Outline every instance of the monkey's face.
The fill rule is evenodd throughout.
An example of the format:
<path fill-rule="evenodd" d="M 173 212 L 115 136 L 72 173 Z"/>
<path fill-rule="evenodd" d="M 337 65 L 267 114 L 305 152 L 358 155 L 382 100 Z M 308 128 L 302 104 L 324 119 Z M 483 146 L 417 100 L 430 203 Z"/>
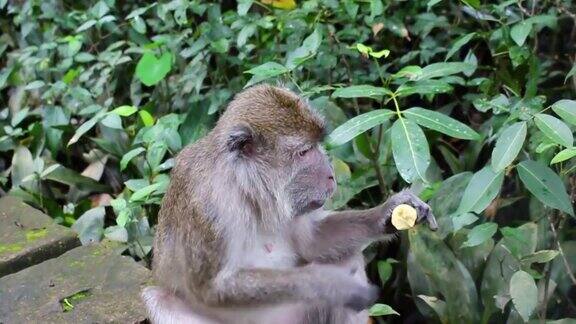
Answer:
<path fill-rule="evenodd" d="M 290 200 L 295 215 L 300 215 L 322 207 L 327 199 L 332 195 L 336 188 L 336 184 L 332 167 L 326 154 L 317 143 L 302 145 L 293 152 L 291 162 L 291 176 L 286 187 Z"/>

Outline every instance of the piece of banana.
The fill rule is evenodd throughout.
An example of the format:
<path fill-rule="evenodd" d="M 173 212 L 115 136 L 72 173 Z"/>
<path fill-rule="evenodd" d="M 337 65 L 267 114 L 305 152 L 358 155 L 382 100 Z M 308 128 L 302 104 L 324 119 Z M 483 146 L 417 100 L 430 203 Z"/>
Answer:
<path fill-rule="evenodd" d="M 405 230 L 414 227 L 417 217 L 417 213 L 416 209 L 409 205 L 405 204 L 399 204 L 392 212 L 391 224 L 398 230 Z"/>

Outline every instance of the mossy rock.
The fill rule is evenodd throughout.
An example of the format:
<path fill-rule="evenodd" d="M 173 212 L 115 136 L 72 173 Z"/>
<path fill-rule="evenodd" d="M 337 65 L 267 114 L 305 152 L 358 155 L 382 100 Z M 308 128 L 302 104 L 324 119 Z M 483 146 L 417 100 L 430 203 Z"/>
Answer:
<path fill-rule="evenodd" d="M 56 257 L 80 244 L 75 233 L 66 227 L 54 223 L 53 219 L 34 208 L 24 203 L 21 199 L 11 196 L 6 196 L 0 199 L 0 277 L 20 270 L 48 259 Z"/>
<path fill-rule="evenodd" d="M 109 242 L 76 248 L 58 257 L 10 275 L 0 278 L 0 323 L 137 323 L 146 320 L 146 312 L 140 297 L 140 290 L 151 282 L 150 271 L 129 257 L 120 255 L 118 245 Z"/>

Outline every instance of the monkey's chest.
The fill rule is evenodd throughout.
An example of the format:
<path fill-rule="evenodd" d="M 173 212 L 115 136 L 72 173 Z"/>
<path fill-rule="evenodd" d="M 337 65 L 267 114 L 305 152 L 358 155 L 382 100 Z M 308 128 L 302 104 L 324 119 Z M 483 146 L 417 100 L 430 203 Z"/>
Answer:
<path fill-rule="evenodd" d="M 250 240 L 242 254 L 244 255 L 243 260 L 243 266 L 249 267 L 272 268 L 290 268 L 296 266 L 297 257 L 293 248 L 288 240 L 281 237 L 274 237 L 270 235 L 258 235 Z"/>

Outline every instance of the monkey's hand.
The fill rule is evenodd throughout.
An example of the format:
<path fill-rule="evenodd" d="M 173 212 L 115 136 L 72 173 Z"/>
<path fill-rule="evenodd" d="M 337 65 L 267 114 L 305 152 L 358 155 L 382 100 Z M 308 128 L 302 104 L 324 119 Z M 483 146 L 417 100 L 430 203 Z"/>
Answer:
<path fill-rule="evenodd" d="M 318 300 L 329 305 L 338 305 L 346 307 L 356 311 L 360 311 L 368 308 L 374 304 L 379 296 L 379 289 L 377 286 L 370 284 L 355 277 L 353 273 L 348 269 L 332 265 L 327 265 L 313 264 L 308 266 L 315 274 L 318 285 L 315 290 Z"/>
<path fill-rule="evenodd" d="M 402 204 L 410 205 L 415 208 L 417 215 L 416 223 L 426 222 L 431 230 L 437 230 L 438 226 L 435 218 L 429 206 L 408 190 L 404 190 L 389 198 L 381 207 L 382 209 L 382 216 L 380 224 L 383 232 L 386 233 L 393 233 L 398 230 L 391 224 L 392 213 L 395 208 Z"/>

